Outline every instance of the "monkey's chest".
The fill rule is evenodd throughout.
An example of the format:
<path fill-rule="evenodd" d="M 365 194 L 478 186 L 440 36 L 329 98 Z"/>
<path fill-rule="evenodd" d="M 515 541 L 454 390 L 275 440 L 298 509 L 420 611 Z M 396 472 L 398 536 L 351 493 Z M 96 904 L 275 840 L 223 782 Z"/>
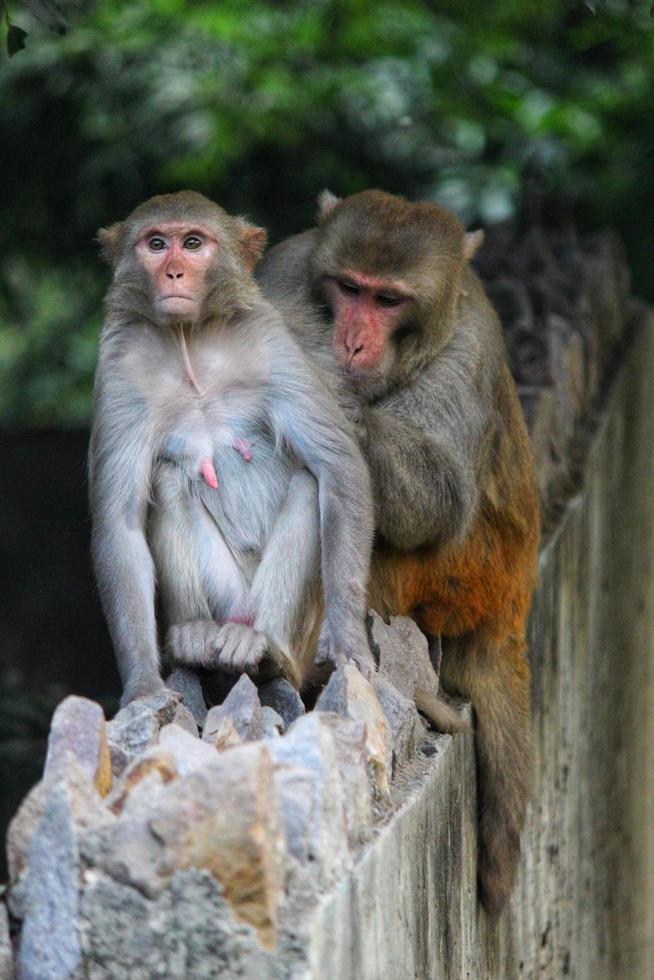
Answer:
<path fill-rule="evenodd" d="M 262 418 L 212 414 L 209 418 L 193 413 L 179 418 L 176 424 L 162 435 L 160 458 L 180 468 L 186 476 L 189 496 L 199 496 L 207 511 L 233 550 L 237 552 L 260 552 L 269 538 L 276 517 L 286 495 L 290 478 L 297 467 L 275 442 L 273 435 Z"/>

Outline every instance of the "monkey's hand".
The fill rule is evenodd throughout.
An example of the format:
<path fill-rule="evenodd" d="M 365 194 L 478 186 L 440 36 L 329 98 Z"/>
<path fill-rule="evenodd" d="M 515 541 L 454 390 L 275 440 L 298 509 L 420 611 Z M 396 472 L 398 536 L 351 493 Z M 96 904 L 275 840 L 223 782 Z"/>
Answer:
<path fill-rule="evenodd" d="M 167 649 L 174 662 L 187 666 L 202 667 L 206 669 L 219 669 L 235 673 L 246 672 L 259 680 L 281 675 L 297 687 L 300 680 L 299 673 L 290 656 L 286 654 L 265 634 L 256 630 L 246 622 L 231 622 L 221 625 L 212 620 L 196 620 L 172 626 L 168 632 L 166 642 Z"/>
<path fill-rule="evenodd" d="M 348 663 L 354 663 L 366 679 L 371 681 L 376 671 L 375 665 L 365 631 L 361 629 L 361 635 L 348 639 L 343 639 L 335 635 L 329 624 L 325 622 L 322 627 L 318 645 L 318 651 L 314 662 L 318 665 L 333 663 L 336 669 Z"/>
<path fill-rule="evenodd" d="M 220 628 L 216 641 L 212 666 L 234 673 L 246 672 L 257 680 L 265 680 L 277 676 L 283 676 L 297 688 L 300 683 L 300 674 L 291 657 L 286 653 L 266 634 L 243 622 L 227 622 Z"/>

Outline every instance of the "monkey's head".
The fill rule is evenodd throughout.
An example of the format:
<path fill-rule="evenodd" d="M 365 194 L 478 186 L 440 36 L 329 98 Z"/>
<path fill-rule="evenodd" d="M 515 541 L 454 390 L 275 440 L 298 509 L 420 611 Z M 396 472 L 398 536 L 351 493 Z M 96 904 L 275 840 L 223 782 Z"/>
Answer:
<path fill-rule="evenodd" d="M 113 311 L 124 315 L 142 317 L 162 326 L 173 323 L 200 324 L 218 316 L 227 316 L 249 305 L 257 290 L 251 275 L 266 242 L 265 230 L 250 225 L 242 218 L 229 216 L 217 205 L 197 192 L 183 191 L 154 197 L 135 209 L 127 219 L 100 231 L 98 236 L 104 257 L 113 265 L 114 274 L 106 305 Z"/>
<path fill-rule="evenodd" d="M 430 360 L 452 335 L 456 307 L 460 299 L 462 272 L 482 240 L 482 232 L 467 234 L 458 219 L 447 210 L 433 203 L 410 203 L 406 199 L 371 189 L 342 200 L 325 191 L 319 198 L 320 211 L 316 242 L 311 261 L 312 287 L 317 298 L 330 308 L 335 324 L 332 339 L 336 359 L 365 394 L 374 397 Z"/>

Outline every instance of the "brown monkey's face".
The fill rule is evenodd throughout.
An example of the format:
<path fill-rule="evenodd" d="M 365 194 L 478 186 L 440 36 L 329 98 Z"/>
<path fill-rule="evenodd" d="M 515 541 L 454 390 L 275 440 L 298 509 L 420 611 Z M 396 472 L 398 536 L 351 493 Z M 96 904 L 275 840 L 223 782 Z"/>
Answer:
<path fill-rule="evenodd" d="M 215 233 L 207 226 L 180 222 L 164 221 L 147 228 L 135 246 L 138 261 L 148 274 L 152 287 L 155 310 L 162 319 L 192 321 L 197 318 L 206 292 L 206 276 L 216 261 L 219 245 Z"/>
<path fill-rule="evenodd" d="M 395 356 L 391 338 L 410 316 L 414 305 L 414 300 L 406 284 L 400 280 L 370 276 L 348 268 L 338 275 L 325 277 L 324 285 L 335 322 L 332 343 L 337 360 L 348 371 L 352 378 L 362 384 L 376 381 L 388 374 L 392 367 Z"/>
<path fill-rule="evenodd" d="M 373 398 L 410 376 L 439 350 L 450 337 L 461 276 L 467 257 L 463 227 L 453 214 L 430 202 L 415 203 L 377 190 L 365 191 L 342 200 L 326 192 L 320 196 L 320 216 L 309 266 L 315 298 L 328 304 L 334 321 L 332 340 L 335 357 L 366 397 Z"/>

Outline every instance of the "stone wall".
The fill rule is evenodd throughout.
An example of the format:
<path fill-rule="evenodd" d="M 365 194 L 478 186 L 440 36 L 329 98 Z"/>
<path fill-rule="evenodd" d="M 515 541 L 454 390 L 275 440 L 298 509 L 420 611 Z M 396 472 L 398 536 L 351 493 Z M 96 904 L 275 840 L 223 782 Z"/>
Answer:
<path fill-rule="evenodd" d="M 287 684 L 275 681 L 258 689 L 244 677 L 208 716 L 194 675 L 178 673 L 171 685 L 185 693 L 183 704 L 170 695 L 133 703 L 107 725 L 99 705 L 82 698 L 66 698 L 53 718 L 43 779 L 25 799 L 7 834 L 10 887 L 0 911 L 0 978 L 11 976 L 15 966 L 24 980 L 71 978 L 256 978 L 276 980 L 393 980 L 401 978 L 579 978 L 649 978 L 654 941 L 654 659 L 648 634 L 654 617 L 653 415 L 648 405 L 648 382 L 654 368 L 654 339 L 646 310 L 631 301 L 619 248 L 610 235 L 581 250 L 570 233 L 516 239 L 500 228 L 481 257 L 481 271 L 504 318 L 512 361 L 535 446 L 548 530 L 531 624 L 536 772 L 518 883 L 509 910 L 492 926 L 478 907 L 475 883 L 475 780 L 471 735 L 439 736 L 427 731 L 411 703 L 412 686 L 436 686 L 424 639 L 409 621 L 371 619 L 371 635 L 380 670 L 372 685 L 350 666 L 335 673 L 310 714 Z"/>

